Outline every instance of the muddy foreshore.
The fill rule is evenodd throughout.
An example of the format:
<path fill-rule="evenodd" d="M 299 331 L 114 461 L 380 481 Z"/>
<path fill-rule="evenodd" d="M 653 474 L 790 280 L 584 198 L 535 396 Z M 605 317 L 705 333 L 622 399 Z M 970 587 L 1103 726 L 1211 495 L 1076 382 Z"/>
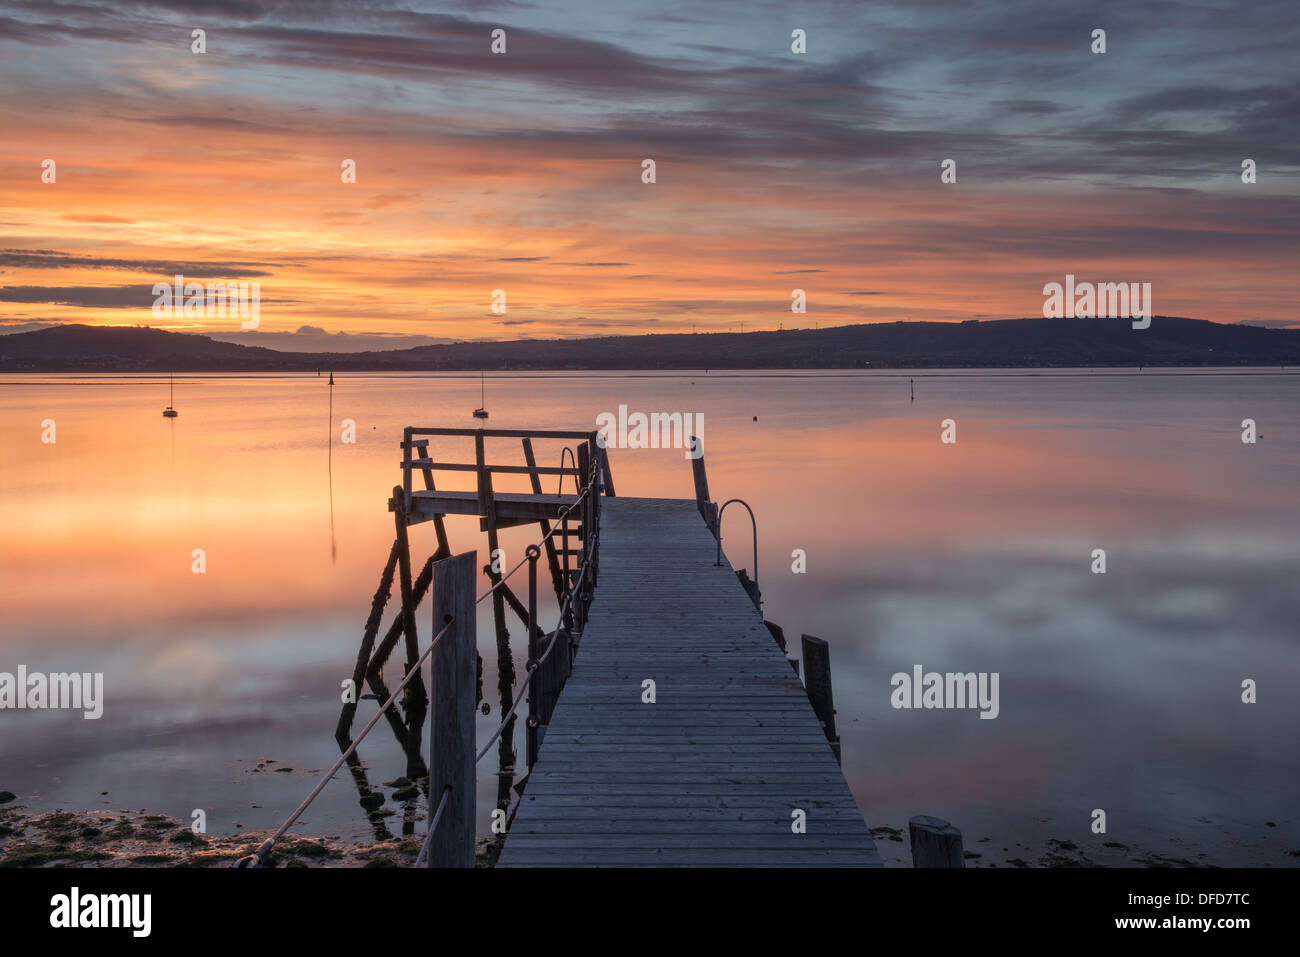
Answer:
<path fill-rule="evenodd" d="M 36 813 L 11 800 L 0 805 L 0 867 L 236 867 L 272 833 L 266 830 L 220 835 L 198 835 L 182 820 L 141 810 L 48 811 Z M 1099 850 L 1083 848 L 1069 841 L 1049 840 L 1040 849 L 1017 843 L 1003 848 L 988 838 L 980 838 L 965 848 L 966 867 L 1214 867 L 1202 852 L 1194 858 L 1179 858 L 1144 852 L 1118 842 L 1105 842 Z M 291 831 L 278 842 L 265 866 L 277 867 L 412 867 L 422 844 L 422 835 L 417 834 L 367 842 L 337 834 L 305 835 Z M 909 866 L 906 829 L 877 825 L 870 829 L 884 860 L 889 866 Z M 493 867 L 503 842 L 499 839 L 479 841 L 476 867 Z M 1291 851 L 1278 865 L 1295 866 L 1300 851 Z"/>

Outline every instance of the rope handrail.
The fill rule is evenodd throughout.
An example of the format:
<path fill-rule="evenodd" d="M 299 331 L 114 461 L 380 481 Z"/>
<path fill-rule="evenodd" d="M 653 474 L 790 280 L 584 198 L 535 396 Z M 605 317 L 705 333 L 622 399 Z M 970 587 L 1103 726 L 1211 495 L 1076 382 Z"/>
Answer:
<path fill-rule="evenodd" d="M 346 761 L 355 751 L 360 742 L 373 728 L 386 711 L 393 705 L 399 695 L 431 654 L 438 643 L 449 631 L 455 622 L 454 618 L 448 621 L 397 686 L 389 698 L 379 709 L 308 796 L 271 837 L 264 841 L 250 857 L 241 860 L 240 865 L 257 867 L 263 863 L 276 843 L 296 821 L 329 782 Z"/>
<path fill-rule="evenodd" d="M 484 746 L 475 757 L 475 764 L 484 757 L 512 719 L 515 711 L 522 700 L 532 681 L 533 677 L 547 659 L 563 630 L 557 626 L 545 651 L 528 670 L 528 675 L 513 700 L 502 721 Z M 563 621 L 563 609 L 560 616 Z"/>
<path fill-rule="evenodd" d="M 562 626 L 567 611 L 571 608 L 575 589 L 570 589 L 561 603 L 559 610 L 559 621 L 544 652 L 528 670 L 528 675 L 513 699 L 501 722 L 475 758 L 475 764 L 484 757 L 512 719 L 514 714 L 541 665 L 547 660 L 556 642 L 563 631 Z M 575 572 L 575 577 L 580 581 L 590 562 L 589 555 L 585 555 Z M 511 575 L 528 560 L 527 552 L 525 558 L 512 570 Z M 545 541 L 557 530 L 553 528 L 541 541 Z M 591 488 L 590 484 L 579 498 L 579 503 Z"/>

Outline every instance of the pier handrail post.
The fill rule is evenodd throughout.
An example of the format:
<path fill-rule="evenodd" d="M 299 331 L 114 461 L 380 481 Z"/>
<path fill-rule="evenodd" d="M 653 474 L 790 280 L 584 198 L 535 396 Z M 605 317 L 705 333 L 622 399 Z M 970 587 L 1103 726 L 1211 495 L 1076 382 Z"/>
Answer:
<path fill-rule="evenodd" d="M 409 514 L 412 502 L 411 454 L 413 431 L 412 427 L 405 427 L 403 434 L 403 507 L 405 512 Z"/>
<path fill-rule="evenodd" d="M 526 553 L 528 562 L 528 660 L 526 666 L 526 672 L 531 674 L 538 666 L 539 646 L 538 648 L 539 630 L 537 623 L 537 566 L 540 550 L 534 543 L 527 547 Z M 538 755 L 539 707 L 539 700 L 542 690 L 536 676 L 529 686 L 529 706 L 527 724 L 527 761 L 529 769 L 533 767 Z"/>
<path fill-rule="evenodd" d="M 581 494 L 583 488 L 587 483 L 590 476 L 591 450 L 589 441 L 578 444 L 576 470 L 578 474 L 575 479 L 578 494 Z"/>
<path fill-rule="evenodd" d="M 570 579 L 569 554 L 569 532 L 568 513 L 566 509 L 561 519 L 562 567 L 562 582 L 565 596 L 569 595 L 572 589 L 572 583 Z M 572 628 L 572 600 L 566 608 L 564 626 Z M 561 602 L 565 599 L 562 595 Z"/>
<path fill-rule="evenodd" d="M 708 489 L 706 471 L 701 440 L 696 436 L 690 436 L 692 459 L 692 467 L 697 505 L 703 518 L 717 537 L 721 533 L 713 513 L 713 508 Z"/>
<path fill-rule="evenodd" d="M 451 621 L 451 628 L 435 646 L 430 660 L 432 695 L 430 742 L 429 817 L 431 822 L 444 791 L 448 791 L 442 818 L 430 841 L 427 867 L 474 867 L 476 802 L 475 733 L 475 699 L 477 660 L 475 612 L 476 550 L 441 560 L 433 565 L 432 590 L 433 631 L 435 635 Z"/>

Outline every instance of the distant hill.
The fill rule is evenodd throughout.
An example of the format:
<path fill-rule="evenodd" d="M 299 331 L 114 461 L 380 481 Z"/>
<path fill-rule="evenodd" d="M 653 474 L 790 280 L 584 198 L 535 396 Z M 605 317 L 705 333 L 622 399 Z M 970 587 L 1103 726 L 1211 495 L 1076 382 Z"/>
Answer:
<path fill-rule="evenodd" d="M 285 352 L 218 341 L 206 336 L 166 332 L 149 328 L 66 325 L 0 337 L 0 371 L 313 371 L 319 368 L 347 371 L 416 371 L 498 369 L 529 370 L 755 368 L 917 368 L 1300 365 L 1300 330 L 1274 329 L 1173 317 L 1155 317 L 1149 329 L 1135 331 L 1126 319 L 1033 319 L 957 322 L 901 322 L 773 332 L 616 336 L 588 339 L 467 342 L 384 351 L 336 353 Z"/>
<path fill-rule="evenodd" d="M 29 332 L 0 336 L 0 370 L 88 371 L 94 370 L 143 371 L 173 368 L 177 371 L 202 369 L 227 370 L 272 366 L 281 354 L 269 349 L 219 342 L 206 336 L 174 333 L 142 327 L 102 327 L 68 324 Z"/>

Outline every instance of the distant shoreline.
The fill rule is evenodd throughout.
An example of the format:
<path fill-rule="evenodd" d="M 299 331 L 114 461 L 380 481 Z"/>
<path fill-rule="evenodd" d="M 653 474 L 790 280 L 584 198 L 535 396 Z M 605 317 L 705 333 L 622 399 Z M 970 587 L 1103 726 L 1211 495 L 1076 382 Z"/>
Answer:
<path fill-rule="evenodd" d="M 66 325 L 0 336 L 0 372 L 17 373 L 377 373 L 572 373 L 576 372 L 720 374 L 739 371 L 909 373 L 1017 370 L 1185 369 L 1278 368 L 1300 365 L 1300 329 L 1278 329 L 1157 315 L 1148 329 L 1133 330 L 1129 323 L 1110 319 L 1015 319 L 960 322 L 900 322 L 747 333 L 657 334 L 564 340 L 550 339 L 459 342 L 377 352 L 293 353 L 142 327 Z"/>
<path fill-rule="evenodd" d="M 1155 366 L 1139 369 L 1123 366 L 1070 367 L 942 368 L 918 370 L 902 368 L 863 370 L 835 368 L 815 369 L 735 369 L 715 370 L 691 369 L 471 370 L 333 370 L 336 375 L 421 379 L 478 379 L 480 371 L 485 371 L 488 378 L 536 379 L 603 378 L 673 379 L 694 376 L 707 379 L 780 378 L 900 379 L 999 378 L 1075 378 L 1208 377 L 1239 376 L 1284 377 L 1300 376 L 1300 366 L 1230 366 Z M 0 384 L 18 377 L 48 375 L 91 378 L 134 377 L 151 383 L 168 374 L 157 370 L 24 370 L 0 369 Z M 308 379 L 325 378 L 307 370 L 276 371 L 264 370 L 203 370 L 179 373 L 186 379 L 221 378 L 265 378 Z"/>

